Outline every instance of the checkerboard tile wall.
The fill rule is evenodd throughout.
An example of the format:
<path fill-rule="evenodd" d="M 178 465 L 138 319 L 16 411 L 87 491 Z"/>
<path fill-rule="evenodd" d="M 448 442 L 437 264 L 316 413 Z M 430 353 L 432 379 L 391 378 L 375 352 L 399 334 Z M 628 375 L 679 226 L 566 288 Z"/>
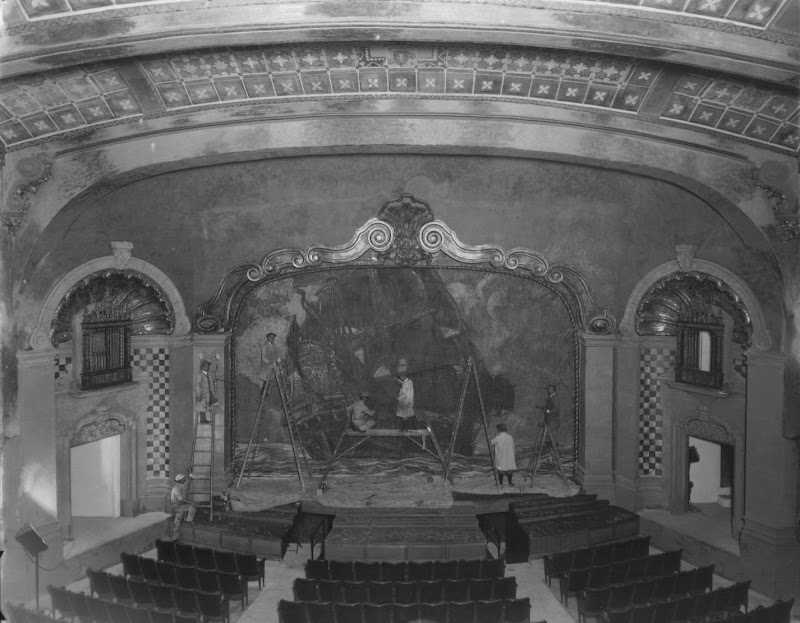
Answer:
<path fill-rule="evenodd" d="M 134 348 L 132 358 L 132 365 L 136 373 L 147 375 L 150 379 L 150 396 L 147 408 L 147 420 L 146 463 L 147 477 L 169 477 L 169 348 Z"/>
<path fill-rule="evenodd" d="M 57 354 L 54 360 L 55 369 L 54 372 L 56 385 L 60 385 L 68 382 L 72 374 L 73 367 L 72 362 L 72 357 L 67 355 Z"/>
<path fill-rule="evenodd" d="M 661 402 L 661 378 L 669 374 L 674 369 L 676 353 L 674 349 L 666 348 L 646 348 L 641 350 L 639 385 L 639 467 L 640 474 L 648 476 L 662 476 L 663 429 L 663 408 Z"/>

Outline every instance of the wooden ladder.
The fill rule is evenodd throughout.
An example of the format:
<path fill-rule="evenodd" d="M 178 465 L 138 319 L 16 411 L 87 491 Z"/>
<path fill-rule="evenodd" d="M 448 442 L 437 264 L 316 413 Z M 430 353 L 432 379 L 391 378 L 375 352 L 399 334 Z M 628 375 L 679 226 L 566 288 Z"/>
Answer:
<path fill-rule="evenodd" d="M 557 474 L 565 485 L 567 485 L 567 480 L 560 457 L 558 450 L 554 442 L 552 434 L 548 426 L 544 423 L 541 427 L 532 451 L 530 462 L 526 470 L 525 478 L 529 478 L 532 484 L 539 467 L 540 460 L 545 452 L 549 455 L 554 466 Z"/>
<path fill-rule="evenodd" d="M 273 363 L 273 368 L 277 387 L 279 391 L 283 412 L 285 417 L 298 475 L 302 489 L 305 493 L 307 484 L 306 483 L 311 481 L 313 477 L 303 445 L 301 434 L 294 417 L 291 407 L 287 398 L 284 376 L 277 363 Z"/>
<path fill-rule="evenodd" d="M 209 508 L 209 519 L 213 520 L 213 499 L 214 489 L 213 485 L 214 469 L 216 408 L 212 409 L 210 423 L 204 423 L 197 419 L 194 425 L 190 468 L 191 478 L 189 479 L 187 497 L 196 503 L 199 508 Z"/>

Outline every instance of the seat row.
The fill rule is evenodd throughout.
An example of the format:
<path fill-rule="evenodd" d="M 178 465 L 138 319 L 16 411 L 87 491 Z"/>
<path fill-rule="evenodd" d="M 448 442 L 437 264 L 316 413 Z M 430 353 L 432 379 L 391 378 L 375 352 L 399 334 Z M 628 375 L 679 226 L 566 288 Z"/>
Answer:
<path fill-rule="evenodd" d="M 630 607 L 676 599 L 688 595 L 699 595 L 711 590 L 714 566 L 709 566 L 681 572 L 660 578 L 643 580 L 639 582 L 614 587 L 596 588 L 587 588 L 578 595 L 579 619 L 582 612 L 598 612 L 608 610 L 623 610 Z M 749 583 L 746 588 L 742 589 L 746 600 Z"/>
<path fill-rule="evenodd" d="M 729 587 L 708 592 L 701 591 L 688 594 L 674 594 L 656 596 L 651 589 L 650 582 L 644 582 L 631 587 L 622 587 L 606 590 L 588 591 L 579 598 L 579 619 L 595 617 L 602 613 L 606 616 L 650 605 L 662 606 L 661 610 L 673 615 L 670 609 L 674 604 L 682 604 L 677 612 L 683 613 L 685 608 L 690 607 L 688 602 L 694 599 L 698 609 L 708 607 L 710 612 L 738 612 L 741 607 L 748 608 L 750 581 L 735 584 Z M 658 621 L 664 621 L 663 616 Z M 648 599 L 648 591 L 651 595 Z"/>
<path fill-rule="evenodd" d="M 193 566 L 203 569 L 239 573 L 249 581 L 258 581 L 260 589 L 264 580 L 265 568 L 265 558 L 258 559 L 256 554 L 236 552 L 193 545 L 185 542 L 156 539 L 157 560 L 175 563 L 184 566 Z M 130 566 L 131 574 L 135 575 L 136 567 L 135 555 L 123 553 L 121 556 L 124 569 L 127 561 Z"/>
<path fill-rule="evenodd" d="M 576 569 L 568 571 L 559 577 L 560 592 L 563 599 L 572 594 L 591 588 L 603 588 L 634 583 L 642 580 L 670 576 L 680 571 L 682 549 L 669 552 L 598 567 L 591 567 L 587 569 Z"/>
<path fill-rule="evenodd" d="M 703 622 L 707 619 L 716 620 L 726 618 L 732 618 L 740 615 L 742 607 L 747 611 L 748 593 L 750 582 L 748 581 L 699 595 L 687 596 L 674 600 L 617 611 L 608 611 L 602 615 L 607 623 L 633 623 L 634 619 L 640 623 Z M 761 623 L 771 623 L 769 620 Z"/>
<path fill-rule="evenodd" d="M 195 572 L 194 578 L 196 582 L 191 584 L 187 582 L 182 584 L 176 581 L 164 582 L 132 578 L 90 570 L 86 571 L 90 581 L 90 590 L 92 595 L 122 603 L 156 607 L 166 609 L 173 607 L 175 591 L 198 591 L 223 594 L 226 598 L 240 600 L 243 609 L 248 600 L 247 587 L 238 574 L 231 574 L 190 569 Z"/>
<path fill-rule="evenodd" d="M 228 572 L 187 567 L 172 563 L 140 557 L 142 575 L 125 577 L 90 570 L 88 574 L 92 591 L 102 596 L 109 596 L 109 591 L 115 599 L 126 601 L 126 579 L 129 589 L 143 582 L 153 585 L 157 584 L 202 590 L 208 592 L 222 592 L 233 598 L 247 600 L 247 578 L 235 572 Z"/>
<path fill-rule="evenodd" d="M 393 582 L 450 579 L 474 579 L 503 577 L 505 570 L 505 561 L 501 559 L 466 559 L 464 560 L 414 561 L 398 562 L 375 562 L 324 560 L 309 560 L 306 565 L 306 577 L 310 579 L 320 579 L 358 581 L 389 581 Z"/>
<path fill-rule="evenodd" d="M 139 605 L 116 602 L 93 597 L 56 587 L 48 586 L 51 597 L 53 615 L 57 613 L 63 618 L 89 623 L 188 623 L 202 620 L 208 623 L 216 621 L 227 623 L 230 619 L 228 600 L 220 594 L 177 589 L 169 606 L 161 609 L 152 609 Z"/>
<path fill-rule="evenodd" d="M 737 614 L 724 623 L 790 623 L 792 610 L 794 599 L 783 601 L 778 601 L 769 607 L 760 606 L 749 612 Z"/>
<path fill-rule="evenodd" d="M 422 602 L 431 603 L 454 601 L 470 601 L 500 599 L 512 599 L 516 597 L 517 586 L 515 577 L 465 580 L 438 580 L 395 582 L 357 582 L 307 579 L 297 578 L 294 584 L 294 598 L 299 601 L 315 601 L 382 604 L 397 603 L 405 604 Z"/>
<path fill-rule="evenodd" d="M 278 610 L 280 623 L 409 623 L 423 621 L 434 623 L 528 623 L 530 616 L 530 598 L 438 603 L 396 604 L 350 604 L 342 603 L 293 601 L 280 600 Z"/>
<path fill-rule="evenodd" d="M 633 539 L 584 548 L 544 556 L 544 569 L 546 581 L 550 584 L 552 577 L 557 577 L 566 572 L 573 569 L 582 569 L 594 566 L 601 566 L 647 556 L 649 552 L 650 537 L 646 536 Z"/>

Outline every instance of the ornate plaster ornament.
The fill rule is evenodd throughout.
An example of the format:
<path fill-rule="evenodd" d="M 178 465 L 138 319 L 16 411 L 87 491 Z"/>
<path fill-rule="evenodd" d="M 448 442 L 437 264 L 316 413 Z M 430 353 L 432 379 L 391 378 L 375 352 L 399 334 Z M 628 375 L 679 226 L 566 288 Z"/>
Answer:
<path fill-rule="evenodd" d="M 23 225 L 27 214 L 32 204 L 32 197 L 44 183 L 50 179 L 52 165 L 41 157 L 28 157 L 20 160 L 16 166 L 16 172 L 25 181 L 17 186 L 14 190 L 11 209 L 2 211 L 2 223 L 9 235 L 14 236 Z"/>
<path fill-rule="evenodd" d="M 122 241 L 111 241 L 110 244 L 112 251 L 116 261 L 116 268 L 121 270 L 127 268 L 132 256 L 132 251 L 134 246 L 133 243 Z"/>
<path fill-rule="evenodd" d="M 766 162 L 762 170 L 754 170 L 753 179 L 756 186 L 761 190 L 768 202 L 776 222 L 780 227 L 784 241 L 791 241 L 800 237 L 800 207 L 797 197 L 786 193 L 775 186 L 780 180 L 776 167 L 768 167 Z"/>
<path fill-rule="evenodd" d="M 677 262 L 681 271 L 686 272 L 690 272 L 693 268 L 694 260 L 697 249 L 697 245 L 687 244 L 678 244 L 675 248 Z"/>

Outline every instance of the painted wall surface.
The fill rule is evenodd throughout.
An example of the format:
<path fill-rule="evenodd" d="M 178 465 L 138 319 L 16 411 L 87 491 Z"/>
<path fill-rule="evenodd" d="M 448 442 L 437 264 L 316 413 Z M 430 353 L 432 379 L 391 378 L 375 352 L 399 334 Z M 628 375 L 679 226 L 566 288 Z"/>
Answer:
<path fill-rule="evenodd" d="M 479 271 L 396 268 L 357 268 L 300 275 L 267 283 L 255 290 L 245 302 L 234 329 L 234 380 L 237 441 L 247 443 L 266 381 L 269 392 L 264 398 L 262 436 L 271 442 L 287 442 L 272 364 L 277 362 L 287 381 L 287 395 L 311 453 L 322 458 L 327 453 L 318 446 L 322 433 L 331 452 L 346 422 L 345 408 L 363 392 L 370 393 L 369 403 L 376 412 L 379 428 L 397 428 L 398 369 L 404 369 L 414 385 L 414 414 L 430 423 L 443 446 L 449 445 L 461 395 L 468 357 L 474 357 L 492 432 L 494 423 L 503 421 L 520 446 L 532 445 L 539 430 L 537 424 L 547 397 L 546 385 L 555 384 L 560 397 L 560 419 L 550 423 L 564 450 L 573 446 L 575 333 L 565 306 L 549 288 L 531 281 Z M 477 391 L 470 380 L 455 449 L 459 454 L 471 455 L 482 432 Z M 265 338 L 270 331 L 277 335 L 272 345 Z"/>
<path fill-rule="evenodd" d="M 31 300 L 43 297 L 57 277 L 89 258 L 106 255 L 109 240 L 122 239 L 134 242 L 136 255 L 165 271 L 179 289 L 189 310 L 211 297 L 227 269 L 278 248 L 345 243 L 368 218 L 375 216 L 382 204 L 405 190 L 430 203 L 437 218 L 447 223 L 466 243 L 493 243 L 508 248 L 520 246 L 540 251 L 551 261 L 565 262 L 585 274 L 599 301 L 619 317 L 633 286 L 650 269 L 673 258 L 676 243 L 697 244 L 697 257 L 720 263 L 743 277 L 764 305 L 770 328 L 781 326 L 781 288 L 778 274 L 767 258 L 748 249 L 726 222 L 695 196 L 671 184 L 631 174 L 566 163 L 495 157 L 431 155 L 341 155 L 278 159 L 220 165 L 161 175 L 128 185 L 101 198 L 87 208 L 63 210 L 42 235 L 28 262 L 21 296 Z"/>
<path fill-rule="evenodd" d="M 719 444 L 689 436 L 689 445 L 696 448 L 700 458 L 699 462 L 690 464 L 689 477 L 692 484 L 690 499 L 691 503 L 716 503 L 718 499 L 720 486 L 720 465 L 721 448 Z"/>
<path fill-rule="evenodd" d="M 120 512 L 120 436 L 116 435 L 103 439 L 71 448 L 70 456 L 72 516 L 85 516 L 118 517 Z"/>

